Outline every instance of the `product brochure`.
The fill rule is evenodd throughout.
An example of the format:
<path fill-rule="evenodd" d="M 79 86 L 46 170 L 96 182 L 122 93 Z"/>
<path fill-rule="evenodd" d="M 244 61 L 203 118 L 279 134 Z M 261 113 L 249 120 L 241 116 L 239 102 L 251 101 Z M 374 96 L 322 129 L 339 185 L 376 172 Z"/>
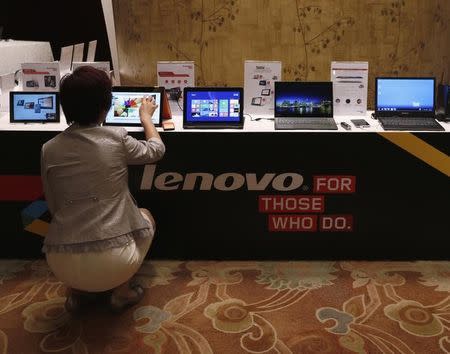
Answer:
<path fill-rule="evenodd" d="M 282 63 L 279 61 L 259 61 L 247 60 L 245 61 L 244 76 L 244 113 L 252 115 L 269 115 L 273 116 L 274 112 L 274 82 L 281 81 L 281 77 Z"/>

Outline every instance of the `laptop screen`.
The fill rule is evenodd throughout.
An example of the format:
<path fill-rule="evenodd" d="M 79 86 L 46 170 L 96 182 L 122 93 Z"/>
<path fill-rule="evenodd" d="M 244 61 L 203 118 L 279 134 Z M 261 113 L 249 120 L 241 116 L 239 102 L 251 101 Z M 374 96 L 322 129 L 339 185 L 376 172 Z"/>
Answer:
<path fill-rule="evenodd" d="M 275 82 L 275 117 L 333 117 L 333 88 L 331 82 Z"/>
<path fill-rule="evenodd" d="M 143 89 L 141 92 L 135 89 L 127 91 L 125 90 L 121 91 L 113 89 L 112 96 L 112 106 L 106 117 L 105 123 L 108 125 L 121 125 L 140 126 L 139 110 L 144 96 L 153 97 L 158 107 L 152 116 L 152 120 L 155 125 L 160 125 L 161 92 L 148 90 Z"/>
<path fill-rule="evenodd" d="M 59 122 L 59 98 L 58 93 L 44 92 L 46 93 L 24 92 L 11 91 L 11 104 L 10 108 L 11 112 L 11 120 L 14 122 Z"/>
<path fill-rule="evenodd" d="M 434 112 L 435 78 L 376 78 L 376 110 L 380 112 Z"/>
<path fill-rule="evenodd" d="M 217 88 L 201 89 L 190 88 L 185 91 L 185 123 L 220 123 L 231 122 L 236 123 L 241 122 L 242 98 L 242 90 Z"/>

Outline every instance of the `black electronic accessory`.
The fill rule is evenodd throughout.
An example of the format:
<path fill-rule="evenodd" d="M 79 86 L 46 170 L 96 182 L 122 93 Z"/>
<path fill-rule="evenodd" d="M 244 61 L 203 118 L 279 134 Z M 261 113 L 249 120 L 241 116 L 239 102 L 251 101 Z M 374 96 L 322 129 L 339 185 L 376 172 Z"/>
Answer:
<path fill-rule="evenodd" d="M 351 126 L 347 123 L 345 122 L 341 122 L 340 125 L 346 130 L 351 130 Z"/>
<path fill-rule="evenodd" d="M 180 87 L 174 87 L 176 88 L 171 88 L 166 90 L 166 91 L 169 95 L 169 98 L 172 100 L 177 101 L 181 98 L 182 94 L 182 91 Z"/>
<path fill-rule="evenodd" d="M 450 121 L 450 85 L 439 85 L 438 88 L 437 98 L 436 113 L 436 119 L 437 119 L 441 121 Z"/>

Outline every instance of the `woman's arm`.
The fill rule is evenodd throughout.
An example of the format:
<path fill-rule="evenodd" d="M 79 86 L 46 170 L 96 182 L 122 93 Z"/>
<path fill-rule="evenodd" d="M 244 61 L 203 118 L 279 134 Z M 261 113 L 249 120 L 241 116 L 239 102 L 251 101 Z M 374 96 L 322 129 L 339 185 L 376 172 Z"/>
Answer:
<path fill-rule="evenodd" d="M 142 103 L 140 107 L 139 112 L 141 123 L 144 129 L 146 140 L 150 140 L 152 138 L 156 138 L 162 141 L 162 140 L 152 121 L 152 117 L 155 111 L 158 107 L 155 102 L 153 98 L 147 96 L 143 98 Z"/>
<path fill-rule="evenodd" d="M 151 119 L 155 111 L 158 107 L 152 98 L 144 97 L 139 111 L 141 123 L 144 129 L 146 141 L 140 141 L 128 135 L 125 129 L 123 129 L 123 139 L 126 153 L 127 164 L 147 164 L 155 162 L 161 159 L 165 152 L 165 146 Z"/>

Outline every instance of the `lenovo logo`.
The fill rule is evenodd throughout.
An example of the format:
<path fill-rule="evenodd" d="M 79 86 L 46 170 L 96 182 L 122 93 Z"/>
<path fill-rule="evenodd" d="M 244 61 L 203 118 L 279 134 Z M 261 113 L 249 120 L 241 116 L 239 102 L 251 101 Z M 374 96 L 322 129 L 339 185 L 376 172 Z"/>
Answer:
<path fill-rule="evenodd" d="M 206 191 L 216 190 L 226 192 L 239 190 L 258 191 L 263 191 L 270 187 L 274 190 L 284 192 L 296 190 L 302 186 L 303 182 L 303 176 L 297 173 L 284 173 L 280 174 L 272 173 L 266 173 L 259 177 L 254 173 L 247 173 L 243 174 L 237 173 L 224 173 L 216 176 L 210 173 L 200 172 L 183 174 L 175 172 L 166 172 L 156 175 L 156 165 L 146 165 L 144 169 L 140 190 L 150 190 L 154 189 L 164 191 L 173 191 L 177 190 L 188 191 L 195 191 L 193 190 Z"/>

